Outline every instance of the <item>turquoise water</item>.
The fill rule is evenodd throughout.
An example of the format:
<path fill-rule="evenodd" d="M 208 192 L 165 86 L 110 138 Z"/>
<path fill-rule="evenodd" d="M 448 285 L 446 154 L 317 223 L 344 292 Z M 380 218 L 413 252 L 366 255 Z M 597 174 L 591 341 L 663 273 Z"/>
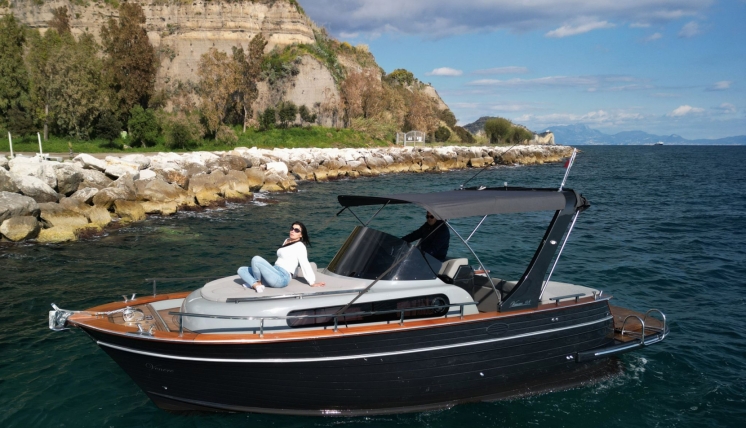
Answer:
<path fill-rule="evenodd" d="M 746 416 L 746 338 L 744 331 L 746 262 L 746 147 L 592 147 L 583 147 L 567 185 L 582 192 L 593 205 L 579 219 L 552 279 L 597 287 L 614 296 L 617 304 L 640 310 L 659 308 L 669 316 L 672 334 L 662 343 L 621 358 L 624 374 L 598 384 L 532 397 L 492 403 L 469 404 L 435 412 L 364 418 L 332 419 L 243 414 L 174 414 L 158 410 L 120 368 L 80 331 L 56 333 L 47 330 L 47 312 L 53 302 L 66 309 L 81 309 L 119 299 L 122 294 L 152 292 L 146 277 L 230 276 L 254 254 L 272 255 L 295 219 L 308 225 L 312 242 L 309 257 L 321 266 L 328 262 L 357 220 L 347 212 L 338 217 L 337 194 L 375 194 L 453 189 L 476 171 L 390 176 L 319 184 L 303 183 L 296 195 L 268 195 L 250 204 L 231 205 L 216 210 L 148 220 L 84 242 L 42 246 L 26 244 L 0 246 L 0 427 L 266 426 L 281 427 L 319 426 L 424 427 L 480 426 L 605 427 L 649 426 L 654 427 L 743 426 Z M 549 213 L 490 218 L 471 240 L 485 264 L 503 278 L 519 277 L 542 235 Z M 469 184 L 557 187 L 565 171 L 561 165 L 490 168 Z M 424 212 L 391 206 L 372 222 L 373 227 L 402 235 L 424 222 Z M 200 283 L 159 283 L 159 292 L 189 290 Z M 478 220 L 454 222 L 459 230 L 467 234 Z M 467 255 L 453 239 L 450 256 Z M 361 209 L 354 212 L 366 221 L 375 211 Z"/>

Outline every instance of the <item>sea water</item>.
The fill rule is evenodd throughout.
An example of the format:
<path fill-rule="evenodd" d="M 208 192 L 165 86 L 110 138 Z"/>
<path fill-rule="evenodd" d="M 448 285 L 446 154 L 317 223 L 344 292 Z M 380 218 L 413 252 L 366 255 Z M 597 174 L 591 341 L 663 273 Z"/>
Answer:
<path fill-rule="evenodd" d="M 595 384 L 530 397 L 490 403 L 471 403 L 440 411 L 399 415 L 335 419 L 248 414 L 170 413 L 158 409 L 115 363 L 80 331 L 51 332 L 46 325 L 51 302 L 67 309 L 82 309 L 120 299 L 121 295 L 152 294 L 152 283 L 145 278 L 230 276 L 256 253 L 271 258 L 295 221 L 305 222 L 311 236 L 310 259 L 323 267 L 359 220 L 346 211 L 338 217 L 337 194 L 376 195 L 456 189 L 478 171 L 394 175 L 321 183 L 301 183 L 296 194 L 257 195 L 256 201 L 199 212 L 184 212 L 172 217 L 156 217 L 79 242 L 54 245 L 0 243 L 0 427 L 179 427 L 300 426 L 431 427 L 480 426 L 603 427 L 742 427 L 746 420 L 746 287 L 746 147 L 662 146 L 583 146 L 566 185 L 587 197 L 592 207 L 581 214 L 551 279 L 603 289 L 619 305 L 643 311 L 653 307 L 666 312 L 672 332 L 664 342 L 621 357 L 622 374 Z M 551 213 L 489 217 L 470 240 L 485 265 L 498 277 L 518 279 L 541 239 Z M 466 185 L 558 187 L 565 171 L 561 164 L 489 168 Z M 402 236 L 425 221 L 422 209 L 392 205 L 373 218 L 370 226 Z M 158 281 L 158 293 L 196 289 L 201 281 Z M 480 219 L 462 219 L 452 223 L 466 239 Z M 471 256 L 453 235 L 449 256 Z M 377 209 L 363 208 L 352 210 L 364 222 L 368 222 Z"/>

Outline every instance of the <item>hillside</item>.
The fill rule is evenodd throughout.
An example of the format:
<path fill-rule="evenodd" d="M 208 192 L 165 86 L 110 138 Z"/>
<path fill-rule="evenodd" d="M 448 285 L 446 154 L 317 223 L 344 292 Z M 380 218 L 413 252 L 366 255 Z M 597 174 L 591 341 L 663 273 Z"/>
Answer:
<path fill-rule="evenodd" d="M 365 45 L 355 47 L 334 40 L 308 18 L 296 0 L 193 1 L 173 0 L 130 1 L 141 5 L 146 18 L 145 27 L 150 41 L 157 53 L 160 64 L 156 80 L 156 90 L 171 94 L 189 91 L 193 99 L 198 81 L 197 71 L 200 58 L 212 48 L 230 55 L 235 46 L 246 48 L 253 37 L 260 33 L 267 39 L 266 54 L 274 53 L 283 63 L 277 65 L 284 74 L 259 84 L 259 95 L 252 107 L 257 112 L 283 101 L 290 101 L 300 106 L 337 106 L 342 103 L 340 85 L 350 73 L 368 72 L 380 79 L 382 71 Z M 29 28 L 46 31 L 54 9 L 65 6 L 69 11 L 71 31 L 75 35 L 90 33 L 100 42 L 101 26 L 112 17 L 118 18 L 117 1 L 43 0 L 7 0 L 0 3 L 0 17 L 11 13 Z M 424 84 L 421 92 L 434 100 L 440 109 L 448 108 L 432 87 Z M 330 127 L 337 121 L 319 114 L 321 123 Z"/>

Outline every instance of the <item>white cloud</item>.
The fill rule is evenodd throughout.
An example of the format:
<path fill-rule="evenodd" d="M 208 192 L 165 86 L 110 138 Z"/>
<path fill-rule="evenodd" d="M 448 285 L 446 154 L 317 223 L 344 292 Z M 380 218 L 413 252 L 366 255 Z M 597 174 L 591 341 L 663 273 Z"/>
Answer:
<path fill-rule="evenodd" d="M 661 33 L 657 32 L 653 34 L 644 39 L 645 42 L 650 42 L 661 39 L 663 36 Z"/>
<path fill-rule="evenodd" d="M 300 0 L 304 9 L 315 22 L 326 27 L 334 34 L 347 33 L 360 33 L 363 38 L 386 33 L 414 34 L 429 38 L 445 37 L 460 34 L 505 30 L 513 32 L 542 31 L 553 30 L 556 36 L 596 29 L 602 23 L 602 27 L 624 22 L 641 23 L 645 25 L 663 24 L 687 17 L 699 16 L 713 4 L 715 0 L 635 0 L 631 1 L 607 0 L 590 1 L 582 0 L 538 0 L 526 1 L 504 0 L 461 0 L 457 2 L 449 0 Z M 577 17 L 588 17 L 589 22 L 578 22 Z"/>
<path fill-rule="evenodd" d="M 586 86 L 598 84 L 598 79 L 591 77 L 552 76 L 533 79 L 522 79 L 518 78 L 506 80 L 490 79 L 482 79 L 469 82 L 468 85 L 475 86 L 512 87 L 529 87 L 552 86 Z"/>
<path fill-rule="evenodd" d="M 736 113 L 737 111 L 736 106 L 730 103 L 723 103 L 715 109 L 719 110 L 724 113 Z"/>
<path fill-rule="evenodd" d="M 595 30 L 612 28 L 617 25 L 604 21 L 597 21 L 595 22 L 589 22 L 576 25 L 566 25 L 546 33 L 545 36 L 555 38 L 561 38 L 586 33 Z"/>
<path fill-rule="evenodd" d="M 475 70 L 470 74 L 481 75 L 504 74 L 523 74 L 528 73 L 529 69 L 525 67 L 513 66 L 508 66 L 504 67 L 500 67 L 487 69 Z"/>
<path fill-rule="evenodd" d="M 717 82 L 712 86 L 707 89 L 707 90 L 712 91 L 722 91 L 726 90 L 730 88 L 733 82 L 731 81 L 720 81 L 718 82 Z"/>
<path fill-rule="evenodd" d="M 698 114 L 704 112 L 704 109 L 690 106 L 688 105 L 682 105 L 677 108 L 671 112 L 666 115 L 672 117 L 681 117 L 692 114 Z"/>
<path fill-rule="evenodd" d="M 701 34 L 698 22 L 692 21 L 682 27 L 678 34 L 679 37 L 684 38 L 690 38 Z"/>
<path fill-rule="evenodd" d="M 514 122 L 526 124 L 527 123 L 536 128 L 542 128 L 550 125 L 569 124 L 581 123 L 598 126 L 618 126 L 641 121 L 646 117 L 638 112 L 623 110 L 604 110 L 600 109 L 582 114 L 564 113 L 556 113 L 544 115 L 539 115 L 527 114 L 514 119 Z"/>
<path fill-rule="evenodd" d="M 442 68 L 437 68 L 431 71 L 426 73 L 427 76 L 461 76 L 463 73 L 463 71 L 447 67 L 440 67 Z"/>

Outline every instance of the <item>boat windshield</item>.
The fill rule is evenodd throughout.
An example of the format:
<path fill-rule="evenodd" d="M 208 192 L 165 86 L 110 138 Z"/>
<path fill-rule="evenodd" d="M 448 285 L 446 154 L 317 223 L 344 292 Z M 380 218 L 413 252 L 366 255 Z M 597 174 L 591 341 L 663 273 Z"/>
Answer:
<path fill-rule="evenodd" d="M 363 226 L 357 226 L 352 232 L 329 265 L 326 270 L 339 275 L 357 278 L 370 279 L 376 279 L 401 258 L 406 258 L 402 261 L 381 279 L 390 281 L 435 279 L 442 263 L 419 249 L 415 249 L 410 252 L 410 244 L 395 236 Z"/>

